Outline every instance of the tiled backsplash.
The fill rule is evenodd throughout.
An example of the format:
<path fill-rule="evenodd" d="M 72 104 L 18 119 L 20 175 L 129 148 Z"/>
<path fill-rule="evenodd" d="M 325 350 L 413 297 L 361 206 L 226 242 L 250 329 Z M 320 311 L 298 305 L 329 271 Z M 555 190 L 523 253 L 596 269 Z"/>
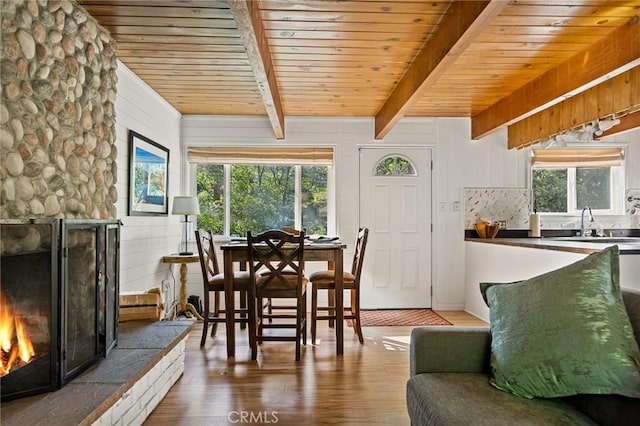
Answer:
<path fill-rule="evenodd" d="M 640 215 L 640 189 L 628 189 L 625 194 L 625 213 L 628 215 Z"/>
<path fill-rule="evenodd" d="M 474 224 L 484 218 L 494 221 L 506 221 L 507 229 L 529 229 L 529 215 L 531 211 L 531 193 L 530 189 L 506 188 L 465 188 L 463 192 L 464 208 L 464 223 L 465 229 L 474 229 Z M 587 229 L 640 229 L 640 189 L 628 189 L 625 194 L 625 215 L 595 215 L 595 221 L 587 224 Z M 580 216 L 541 215 L 541 229 L 580 229 Z"/>
<path fill-rule="evenodd" d="M 506 221 L 507 229 L 528 229 L 530 209 L 531 191 L 527 189 L 503 188 L 464 188 L 464 217 L 465 229 L 474 229 L 474 224 L 483 219 L 488 219 L 492 221 Z"/>

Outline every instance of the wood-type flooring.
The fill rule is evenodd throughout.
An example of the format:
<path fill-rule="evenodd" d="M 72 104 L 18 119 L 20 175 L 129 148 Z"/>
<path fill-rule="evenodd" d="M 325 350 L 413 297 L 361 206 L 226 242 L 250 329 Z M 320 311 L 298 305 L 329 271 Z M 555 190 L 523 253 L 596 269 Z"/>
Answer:
<path fill-rule="evenodd" d="M 409 342 L 412 326 L 378 327 L 363 327 L 365 345 L 360 345 L 352 328 L 345 327 L 344 356 L 335 356 L 335 336 L 325 320 L 318 323 L 318 339 L 315 346 L 311 345 L 310 334 L 300 362 L 294 361 L 294 344 L 290 342 L 265 342 L 259 348 L 258 361 L 251 361 L 246 330 L 236 329 L 236 358 L 226 359 L 225 325 L 220 325 L 216 337 L 208 338 L 204 348 L 199 347 L 201 324 L 197 324 L 192 331 L 187 344 L 184 374 L 146 421 L 145 425 L 190 425 L 265 424 L 292 425 L 409 425 L 405 399 L 405 387 L 409 374 Z M 448 312 L 438 311 L 441 315 L 456 325 L 487 325 L 464 312 Z"/>

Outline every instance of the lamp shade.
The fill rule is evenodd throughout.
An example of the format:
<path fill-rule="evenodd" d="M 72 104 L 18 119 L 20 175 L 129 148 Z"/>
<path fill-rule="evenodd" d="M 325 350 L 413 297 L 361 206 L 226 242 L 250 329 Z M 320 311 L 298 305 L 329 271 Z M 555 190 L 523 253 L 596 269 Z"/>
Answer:
<path fill-rule="evenodd" d="M 175 196 L 173 202 L 172 215 L 195 215 L 200 213 L 198 200 L 197 197 L 189 196 Z"/>

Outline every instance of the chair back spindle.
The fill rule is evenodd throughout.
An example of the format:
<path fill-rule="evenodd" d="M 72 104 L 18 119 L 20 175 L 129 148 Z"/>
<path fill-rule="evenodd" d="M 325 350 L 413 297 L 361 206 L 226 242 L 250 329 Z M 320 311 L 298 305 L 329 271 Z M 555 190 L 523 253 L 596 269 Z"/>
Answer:
<path fill-rule="evenodd" d="M 296 341 L 296 360 L 300 360 L 301 353 L 300 340 L 306 345 L 306 288 L 307 280 L 304 276 L 304 230 L 296 235 L 280 230 L 269 230 L 256 235 L 248 231 L 247 236 L 248 255 L 250 275 L 255 287 L 258 307 L 264 307 L 263 299 L 284 298 L 296 298 L 295 313 L 274 314 L 269 310 L 266 314 L 262 308 L 258 310 L 257 340 L 259 344 L 265 341 Z M 291 328 L 295 329 L 295 335 L 264 335 L 263 330 L 269 328 Z"/>

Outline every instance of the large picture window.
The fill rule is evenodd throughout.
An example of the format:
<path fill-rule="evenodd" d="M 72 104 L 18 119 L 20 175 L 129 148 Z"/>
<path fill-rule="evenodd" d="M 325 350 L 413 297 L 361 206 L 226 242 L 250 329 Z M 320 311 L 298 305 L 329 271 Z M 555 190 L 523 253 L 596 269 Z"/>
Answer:
<path fill-rule="evenodd" d="M 329 175 L 332 171 L 331 165 L 320 164 L 328 161 L 312 161 L 298 158 L 280 159 L 269 165 L 266 156 L 261 156 L 253 165 L 251 155 L 240 157 L 241 152 L 236 152 L 236 157 L 215 160 L 213 155 L 209 156 L 206 162 L 194 162 L 198 157 L 194 152 L 190 158 L 194 170 L 196 191 L 200 205 L 200 213 L 197 224 L 198 228 L 211 229 L 216 235 L 244 236 L 247 231 L 257 232 L 285 227 L 292 227 L 306 230 L 307 234 L 317 234 L 326 235 L 328 231 L 328 213 Z M 200 158 L 203 151 L 198 149 Z"/>
<path fill-rule="evenodd" d="M 613 214 L 622 212 L 624 204 L 623 196 L 624 190 L 624 158 L 622 150 L 618 148 L 609 149 L 559 150 L 533 150 L 533 156 L 531 172 L 531 185 L 533 196 L 533 206 L 538 212 L 545 213 L 575 214 L 580 212 L 584 206 L 589 206 L 594 211 Z"/>

